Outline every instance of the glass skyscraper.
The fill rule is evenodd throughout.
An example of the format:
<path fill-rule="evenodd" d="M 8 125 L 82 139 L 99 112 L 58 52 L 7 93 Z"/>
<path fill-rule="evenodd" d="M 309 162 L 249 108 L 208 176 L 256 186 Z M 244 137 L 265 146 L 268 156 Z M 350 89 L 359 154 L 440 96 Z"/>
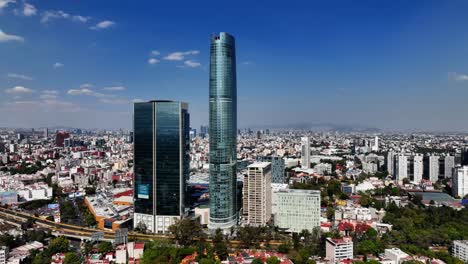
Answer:
<path fill-rule="evenodd" d="M 171 101 L 159 101 L 140 102 L 134 104 L 134 201 L 135 208 L 134 219 L 134 228 L 144 228 L 150 232 L 161 233 L 167 232 L 167 228 L 178 219 L 185 215 L 188 197 L 186 183 L 189 176 L 189 153 L 190 149 L 189 130 L 189 116 L 187 103 Z"/>
<path fill-rule="evenodd" d="M 211 36 L 210 55 L 209 105 L 209 114 L 210 178 L 210 222 L 209 227 L 211 230 L 219 228 L 223 229 L 227 229 L 237 224 L 238 216 L 238 209 L 236 195 L 236 189 L 237 155 L 236 151 L 237 143 L 237 102 L 236 69 L 235 42 L 234 37 L 226 33 L 222 32 L 218 35 Z"/>

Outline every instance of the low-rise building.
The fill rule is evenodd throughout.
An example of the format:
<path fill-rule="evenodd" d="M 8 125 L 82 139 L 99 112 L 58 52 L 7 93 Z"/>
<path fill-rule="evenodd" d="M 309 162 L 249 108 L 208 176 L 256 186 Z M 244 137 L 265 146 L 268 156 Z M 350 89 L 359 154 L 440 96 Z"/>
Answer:
<path fill-rule="evenodd" d="M 326 257 L 330 262 L 331 263 L 338 263 L 342 260 L 353 259 L 353 242 L 351 237 L 344 237 L 339 239 L 331 238 L 327 238 L 326 243 Z"/>
<path fill-rule="evenodd" d="M 279 189 L 275 194 L 275 203 L 273 204 L 274 218 L 275 225 L 290 232 L 300 232 L 303 230 L 307 230 L 311 231 L 315 228 L 320 226 L 320 191 L 310 190 L 288 189 Z"/>
<path fill-rule="evenodd" d="M 395 264 L 400 264 L 404 262 L 405 261 L 413 259 L 411 257 L 411 256 L 401 250 L 402 249 L 396 248 L 391 248 L 389 249 L 385 249 L 384 259 L 385 258 L 391 260 Z"/>
<path fill-rule="evenodd" d="M 453 242 L 453 246 L 452 255 L 455 257 L 460 259 L 466 263 L 468 262 L 468 240 L 456 240 L 454 241 Z"/>

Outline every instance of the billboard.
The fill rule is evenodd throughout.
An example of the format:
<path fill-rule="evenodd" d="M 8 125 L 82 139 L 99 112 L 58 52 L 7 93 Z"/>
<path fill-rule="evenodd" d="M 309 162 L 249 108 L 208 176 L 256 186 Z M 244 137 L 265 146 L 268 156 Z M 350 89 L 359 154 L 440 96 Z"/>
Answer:
<path fill-rule="evenodd" d="M 139 184 L 137 190 L 137 197 L 143 199 L 149 199 L 149 184 Z"/>

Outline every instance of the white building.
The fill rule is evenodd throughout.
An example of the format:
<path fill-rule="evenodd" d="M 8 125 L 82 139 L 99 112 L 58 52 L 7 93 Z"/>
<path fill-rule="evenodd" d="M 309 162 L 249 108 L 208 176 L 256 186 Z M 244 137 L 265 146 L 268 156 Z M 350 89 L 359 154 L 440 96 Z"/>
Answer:
<path fill-rule="evenodd" d="M 456 240 L 454 241 L 453 242 L 453 248 L 452 255 L 457 258 L 465 262 L 466 264 L 468 261 L 468 240 Z"/>
<path fill-rule="evenodd" d="M 301 164 L 302 168 L 304 168 L 309 169 L 311 164 L 310 155 L 310 141 L 309 137 L 302 137 L 301 140 Z"/>
<path fill-rule="evenodd" d="M 444 159 L 444 177 L 447 178 L 452 178 L 453 176 L 453 170 L 455 167 L 455 157 L 453 156 L 445 156 Z"/>
<path fill-rule="evenodd" d="M 387 153 L 387 170 L 390 175 L 394 175 L 394 167 L 395 157 L 395 153 L 391 151 Z"/>
<path fill-rule="evenodd" d="M 273 211 L 276 212 L 274 216 L 274 222 L 278 227 L 287 229 L 290 232 L 300 232 L 305 229 L 312 231 L 315 227 L 319 227 L 320 223 L 320 191 L 310 190 L 289 189 L 285 190 L 284 189 L 275 192 L 275 202 Z"/>
<path fill-rule="evenodd" d="M 452 187 L 452 193 L 454 197 L 459 197 L 463 198 L 464 196 L 468 194 L 468 166 L 462 166 L 464 167 L 459 167 L 455 168 L 455 171 L 452 182 L 453 186 Z"/>
<path fill-rule="evenodd" d="M 8 255 L 8 247 L 4 246 L 0 247 L 0 264 L 5 264 L 7 263 Z"/>
<path fill-rule="evenodd" d="M 372 147 L 372 151 L 374 151 L 378 152 L 379 150 L 379 139 L 377 135 L 374 140 L 374 143 Z"/>
<path fill-rule="evenodd" d="M 393 261 L 394 264 L 400 264 L 403 262 L 411 259 L 411 255 L 410 257 L 409 255 L 398 248 L 392 248 L 390 249 L 385 249 L 385 258 L 390 260 Z"/>
<path fill-rule="evenodd" d="M 423 178 L 423 156 L 421 155 L 415 155 L 413 159 L 414 169 L 413 176 L 414 174 L 413 182 L 418 183 L 420 183 Z"/>
<path fill-rule="evenodd" d="M 326 243 L 326 257 L 330 262 L 331 263 L 338 263 L 341 261 L 339 260 L 353 259 L 353 242 L 351 237 L 344 237 L 339 239 L 327 238 Z"/>
<path fill-rule="evenodd" d="M 209 223 L 209 211 L 210 211 L 209 207 L 196 207 L 194 212 L 195 214 L 195 216 L 199 216 L 200 218 L 200 224 L 203 225 L 208 225 Z"/>
<path fill-rule="evenodd" d="M 438 181 L 439 175 L 439 156 L 435 156 L 431 155 L 430 157 L 429 155 L 429 180 L 434 183 Z"/>
<path fill-rule="evenodd" d="M 248 173 L 244 179 L 243 191 L 244 207 L 243 212 L 246 217 L 248 224 L 254 226 L 261 226 L 270 221 L 271 217 L 271 162 L 259 162 L 250 165 L 247 167 Z"/>
<path fill-rule="evenodd" d="M 395 180 L 400 183 L 404 180 L 402 179 L 408 178 L 408 157 L 404 155 L 397 155 L 396 158 L 395 165 L 396 163 Z"/>

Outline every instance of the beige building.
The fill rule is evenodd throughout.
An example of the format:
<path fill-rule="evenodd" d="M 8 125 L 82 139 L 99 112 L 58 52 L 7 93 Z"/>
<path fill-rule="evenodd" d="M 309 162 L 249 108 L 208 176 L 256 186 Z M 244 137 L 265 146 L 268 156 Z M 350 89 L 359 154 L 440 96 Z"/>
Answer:
<path fill-rule="evenodd" d="M 249 173 L 244 177 L 243 194 L 243 212 L 248 224 L 254 226 L 261 226 L 270 221 L 272 204 L 271 199 L 271 162 L 259 162 L 249 165 L 247 168 Z"/>

